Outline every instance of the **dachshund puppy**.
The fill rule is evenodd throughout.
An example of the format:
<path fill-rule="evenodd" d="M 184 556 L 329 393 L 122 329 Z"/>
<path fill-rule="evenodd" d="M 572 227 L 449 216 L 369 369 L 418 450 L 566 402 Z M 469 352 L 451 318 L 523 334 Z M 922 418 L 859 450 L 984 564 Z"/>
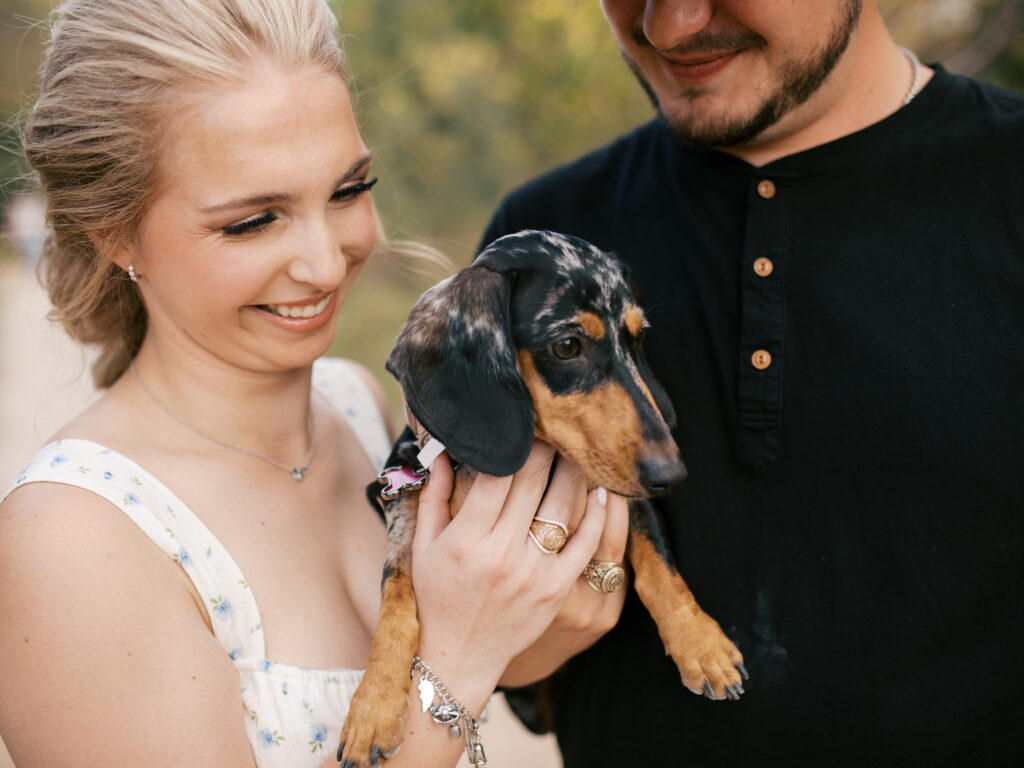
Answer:
<path fill-rule="evenodd" d="M 365 766 L 400 745 L 418 628 L 410 565 L 419 487 L 427 477 L 416 456 L 429 436 L 440 441 L 458 467 L 452 505 L 454 517 L 476 472 L 508 477 L 523 466 L 536 436 L 579 465 L 590 487 L 600 486 L 630 499 L 630 527 L 627 551 L 637 592 L 653 618 L 688 690 L 715 698 L 739 698 L 746 673 L 740 653 L 712 618 L 702 611 L 676 569 L 650 497 L 663 494 L 686 477 L 670 428 L 676 418 L 671 403 L 648 369 L 641 348 L 647 322 L 618 260 L 581 239 L 540 231 L 525 231 L 496 240 L 468 267 L 430 289 L 416 302 L 386 364 L 402 386 L 411 428 L 402 435 L 372 496 L 380 492 L 389 535 L 389 553 L 384 573 L 381 610 L 365 675 L 352 701 L 341 739 L 345 759 Z"/>

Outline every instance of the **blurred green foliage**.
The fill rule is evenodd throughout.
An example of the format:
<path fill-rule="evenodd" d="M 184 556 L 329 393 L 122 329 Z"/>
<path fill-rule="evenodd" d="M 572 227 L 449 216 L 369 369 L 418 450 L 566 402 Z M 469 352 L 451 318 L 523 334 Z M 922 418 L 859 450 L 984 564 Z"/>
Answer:
<path fill-rule="evenodd" d="M 613 138 L 652 115 L 652 108 L 619 57 L 596 0 L 441 0 L 343 0 L 335 2 L 362 126 L 376 157 L 375 170 L 382 178 L 374 194 L 389 236 L 421 240 L 446 253 L 457 267 L 469 261 L 492 209 L 503 193 L 536 174 Z M 1024 3 L 1020 0 L 880 0 L 898 41 L 916 50 L 926 62 L 940 61 L 954 69 L 1024 91 Z M 384 379 L 382 362 L 413 298 L 439 275 L 414 280 L 391 268 L 372 264 L 342 310 L 336 351 L 362 360 Z M 8 126 L 30 99 L 44 35 L 39 21 L 48 15 L 52 0 L 0 0 L 0 119 Z M 0 156 L 0 195 L 18 188 L 23 169 L 10 151 Z M 5 148 L 16 146 L 16 135 L 9 128 L 1 137 Z"/>

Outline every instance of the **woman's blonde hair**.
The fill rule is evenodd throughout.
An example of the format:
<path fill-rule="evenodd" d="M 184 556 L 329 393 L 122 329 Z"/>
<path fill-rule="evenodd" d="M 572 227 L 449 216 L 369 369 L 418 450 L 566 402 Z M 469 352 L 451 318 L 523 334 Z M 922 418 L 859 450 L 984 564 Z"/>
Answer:
<path fill-rule="evenodd" d="M 112 261 L 110 246 L 132 240 L 159 181 L 162 132 L 185 96 L 197 87 L 243 79 L 256 61 L 267 58 L 282 65 L 319 67 L 345 77 L 334 15 L 323 0 L 68 0 L 56 12 L 40 78 L 39 95 L 27 121 L 23 143 L 25 155 L 38 177 L 47 200 L 47 218 L 51 229 L 42 257 L 43 278 L 54 308 L 50 316 L 62 322 L 74 339 L 101 347 L 92 373 L 98 387 L 109 387 L 126 369 L 146 333 L 147 317 L 138 289 Z"/>

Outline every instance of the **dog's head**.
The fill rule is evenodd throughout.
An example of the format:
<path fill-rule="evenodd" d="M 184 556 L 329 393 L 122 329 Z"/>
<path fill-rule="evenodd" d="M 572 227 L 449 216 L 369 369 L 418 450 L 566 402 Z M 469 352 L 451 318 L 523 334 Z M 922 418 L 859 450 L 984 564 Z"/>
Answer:
<path fill-rule="evenodd" d="M 457 459 L 482 472 L 500 476 L 512 474 L 524 464 L 535 435 L 577 463 L 589 481 L 623 495 L 638 497 L 663 493 L 686 476 L 669 429 L 675 418 L 671 403 L 644 363 L 641 345 L 647 322 L 619 262 L 584 240 L 532 229 L 501 238 L 482 251 L 470 266 L 428 290 L 416 303 L 387 361 L 387 368 L 399 381 L 411 413 Z"/>

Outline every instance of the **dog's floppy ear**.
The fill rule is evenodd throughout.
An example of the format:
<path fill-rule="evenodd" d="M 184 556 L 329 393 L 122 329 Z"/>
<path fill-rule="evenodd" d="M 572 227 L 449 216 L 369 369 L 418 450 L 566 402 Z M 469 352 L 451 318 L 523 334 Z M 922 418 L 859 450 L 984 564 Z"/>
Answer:
<path fill-rule="evenodd" d="M 520 375 L 510 332 L 510 276 L 474 264 L 430 289 L 417 301 L 385 365 L 400 383 L 409 409 L 426 430 L 443 443 L 451 456 L 484 473 L 507 477 L 523 466 L 532 446 L 534 431 L 533 403 Z"/>

